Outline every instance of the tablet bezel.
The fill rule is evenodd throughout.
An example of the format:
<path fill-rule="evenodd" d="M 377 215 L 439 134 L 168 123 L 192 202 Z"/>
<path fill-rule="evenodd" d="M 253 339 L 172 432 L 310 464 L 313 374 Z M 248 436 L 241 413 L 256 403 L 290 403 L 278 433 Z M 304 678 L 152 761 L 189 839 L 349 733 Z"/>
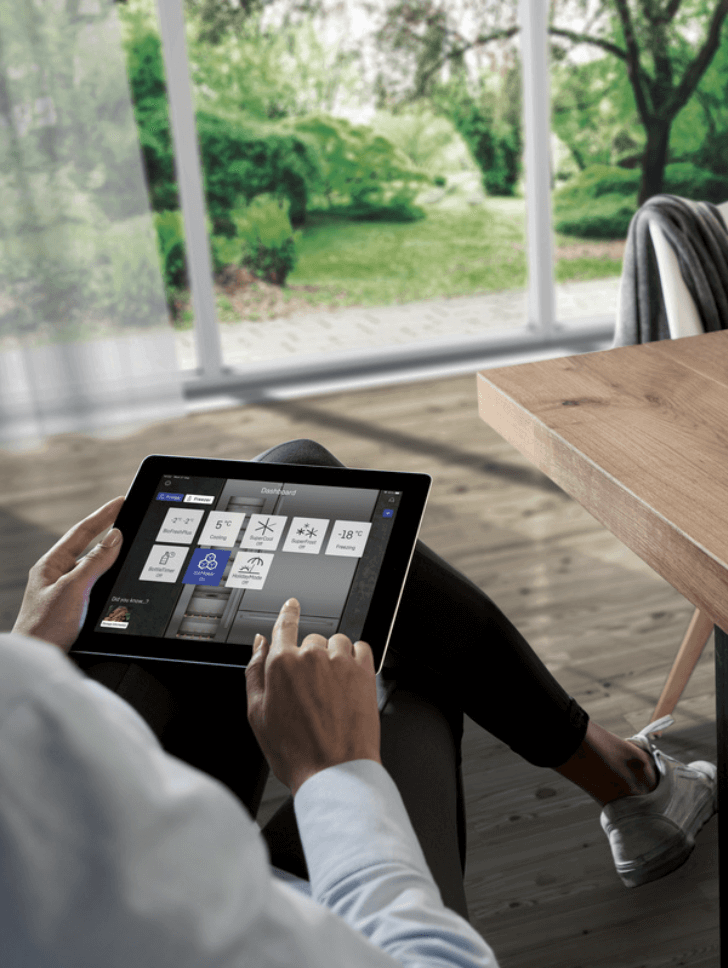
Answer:
<path fill-rule="evenodd" d="M 124 540 L 118 559 L 109 571 L 98 580 L 91 593 L 86 620 L 70 654 L 118 658 L 164 661 L 245 668 L 249 660 L 251 648 L 235 643 L 217 643 L 96 631 L 96 626 L 143 521 L 164 476 L 199 477 L 261 481 L 280 480 L 286 484 L 302 484 L 399 491 L 401 496 L 361 636 L 371 646 L 377 671 L 381 668 L 422 520 L 432 480 L 428 474 L 269 462 L 236 461 L 151 454 L 140 465 L 115 524 L 122 532 Z M 289 594 L 295 598 L 295 588 Z M 231 649 L 238 651 L 231 657 Z"/>

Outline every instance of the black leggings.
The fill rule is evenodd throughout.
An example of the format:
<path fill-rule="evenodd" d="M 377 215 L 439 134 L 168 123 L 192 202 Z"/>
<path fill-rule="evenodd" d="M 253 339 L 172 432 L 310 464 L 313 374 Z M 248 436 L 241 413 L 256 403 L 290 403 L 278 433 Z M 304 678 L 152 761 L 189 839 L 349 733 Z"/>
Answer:
<path fill-rule="evenodd" d="M 560 767 L 578 749 L 586 734 L 588 715 L 560 686 L 525 640 L 485 593 L 419 541 L 405 586 L 384 667 L 377 683 L 382 729 L 382 761 L 397 784 L 445 903 L 467 917 L 462 879 L 466 848 L 460 753 L 464 713 L 533 764 L 543 767 Z M 256 816 L 269 770 L 247 723 L 243 670 L 149 662 L 100 661 L 80 655 L 75 660 L 89 674 L 122 695 L 146 718 L 169 752 L 224 782 Z M 304 877 L 308 875 L 290 798 L 263 830 L 274 865 Z M 295 440 L 274 447 L 254 459 L 288 464 L 342 465 L 326 449 L 311 440 Z"/>
<path fill-rule="evenodd" d="M 453 698 L 468 716 L 535 766 L 560 767 L 579 747 L 585 735 L 589 716 L 563 689 L 516 628 L 484 592 L 418 540 L 391 637 L 385 665 L 399 673 L 411 668 L 414 658 L 420 670 L 431 673 L 443 691 Z M 343 466 L 330 452 L 312 440 L 295 440 L 276 446 L 260 455 L 256 460 L 290 463 Z"/>

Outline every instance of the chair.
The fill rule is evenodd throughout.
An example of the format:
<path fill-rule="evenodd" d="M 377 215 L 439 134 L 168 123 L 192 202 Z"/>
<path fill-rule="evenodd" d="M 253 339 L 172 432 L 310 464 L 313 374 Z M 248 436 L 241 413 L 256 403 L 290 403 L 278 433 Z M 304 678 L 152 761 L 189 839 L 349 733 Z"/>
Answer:
<path fill-rule="evenodd" d="M 659 227 L 653 222 L 649 227 L 657 263 L 671 339 L 699 335 L 704 331 L 697 308 L 680 272 L 677 256 Z M 700 657 L 713 629 L 713 621 L 707 614 L 696 608 L 658 701 L 651 719 L 654 722 L 672 713 Z M 728 225 L 728 201 L 717 207 Z"/>

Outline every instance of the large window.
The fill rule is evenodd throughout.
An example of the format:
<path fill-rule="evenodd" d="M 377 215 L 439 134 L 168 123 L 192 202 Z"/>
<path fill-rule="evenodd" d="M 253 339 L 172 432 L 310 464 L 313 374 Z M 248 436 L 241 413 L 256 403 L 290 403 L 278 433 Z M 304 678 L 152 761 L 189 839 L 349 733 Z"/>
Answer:
<path fill-rule="evenodd" d="M 492 351 L 607 339 L 614 319 L 602 299 L 597 317 L 575 287 L 555 289 L 551 207 L 552 170 L 550 136 L 548 5 L 538 0 L 492 4 L 404 4 L 321 3 L 313 16 L 282 0 L 254 12 L 242 5 L 172 0 L 159 4 L 159 25 L 150 2 L 131 0 L 124 14 L 133 90 L 145 148 L 181 362 L 192 388 L 263 385 L 320 374 L 463 360 L 473 366 Z M 561 284 L 584 271 L 567 257 L 558 267 Z M 163 60 L 171 124 L 166 119 Z M 159 135 L 166 123 L 167 146 Z"/>

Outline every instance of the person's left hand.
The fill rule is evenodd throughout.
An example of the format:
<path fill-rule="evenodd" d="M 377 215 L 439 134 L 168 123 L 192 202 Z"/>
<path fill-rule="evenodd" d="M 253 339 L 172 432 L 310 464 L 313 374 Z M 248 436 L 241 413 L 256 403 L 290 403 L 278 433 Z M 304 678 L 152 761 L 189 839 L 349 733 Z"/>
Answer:
<path fill-rule="evenodd" d="M 109 502 L 72 528 L 31 568 L 19 615 L 12 631 L 42 639 L 68 652 L 78 635 L 86 615 L 90 592 L 95 582 L 115 561 L 121 547 L 121 531 L 114 529 L 82 559 L 77 558 L 88 545 L 115 522 L 124 500 L 121 496 Z"/>

